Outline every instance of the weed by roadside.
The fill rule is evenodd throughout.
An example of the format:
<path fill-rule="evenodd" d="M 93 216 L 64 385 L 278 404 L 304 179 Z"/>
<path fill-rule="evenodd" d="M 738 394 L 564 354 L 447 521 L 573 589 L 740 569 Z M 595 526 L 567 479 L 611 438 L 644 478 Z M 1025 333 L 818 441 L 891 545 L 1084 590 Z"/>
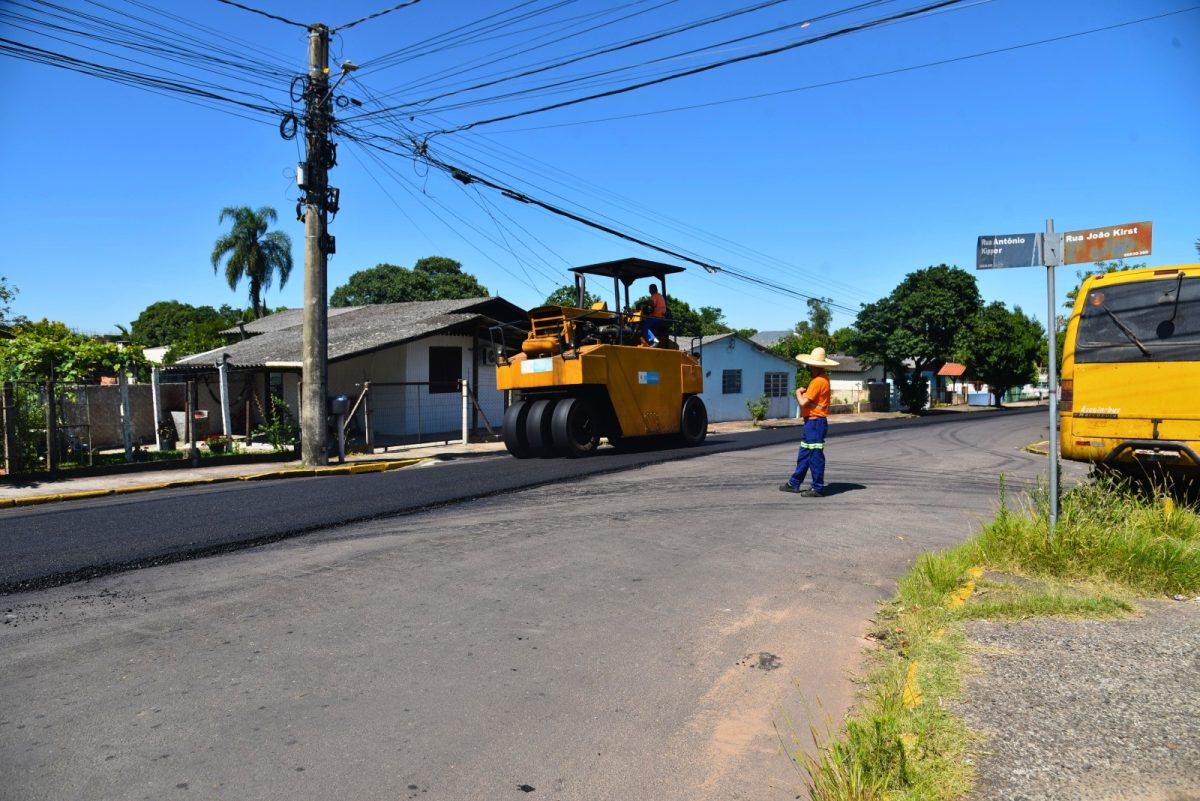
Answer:
<path fill-rule="evenodd" d="M 1054 540 L 1047 537 L 1048 493 L 1039 490 L 1022 509 L 1009 509 L 1001 487 L 1001 509 L 978 536 L 948 551 L 923 554 L 898 585 L 896 597 L 880 607 L 871 636 L 882 646 L 870 653 L 857 709 L 840 736 L 832 740 L 812 731 L 817 757 L 796 753 L 810 797 L 816 801 L 907 801 L 960 798 L 974 781 L 970 764 L 973 738 L 963 721 L 941 701 L 960 695 L 969 646 L 961 624 L 968 620 L 1020 619 L 1045 616 L 1120 618 L 1135 613 L 1134 596 L 1200 594 L 1200 516 L 1165 499 L 1140 496 L 1117 484 L 1102 481 L 1077 487 L 1063 495 Z"/>

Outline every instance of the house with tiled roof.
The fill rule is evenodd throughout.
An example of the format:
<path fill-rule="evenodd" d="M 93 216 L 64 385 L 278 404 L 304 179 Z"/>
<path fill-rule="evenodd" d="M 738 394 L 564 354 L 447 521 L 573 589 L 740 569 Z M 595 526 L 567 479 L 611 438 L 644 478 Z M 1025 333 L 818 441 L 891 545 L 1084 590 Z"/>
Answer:
<path fill-rule="evenodd" d="M 331 397 L 346 396 L 352 407 L 353 426 L 374 445 L 459 436 L 465 415 L 470 431 L 499 433 L 504 407 L 503 394 L 496 389 L 493 342 L 499 330 L 513 331 L 518 343 L 524 333 L 501 325 L 524 325 L 525 311 L 500 297 L 479 298 L 330 308 L 327 326 L 328 390 Z M 187 357 L 164 372 L 191 378 L 203 387 L 196 393 L 198 407 L 214 416 L 222 413 L 217 372 L 222 361 L 227 366 L 229 389 L 226 395 L 235 433 L 252 428 L 266 416 L 270 397 L 282 398 L 298 420 L 303 357 L 303 309 L 290 309 L 225 331 L 234 340 L 217 349 Z"/>
<path fill-rule="evenodd" d="M 700 359 L 704 381 L 704 390 L 700 396 L 705 404 L 711 422 L 752 419 L 747 402 L 764 398 L 767 403 L 766 418 L 786 418 L 796 416 L 797 405 L 793 392 L 797 363 L 781 356 L 739 334 L 732 332 L 698 338 L 690 349 Z"/>

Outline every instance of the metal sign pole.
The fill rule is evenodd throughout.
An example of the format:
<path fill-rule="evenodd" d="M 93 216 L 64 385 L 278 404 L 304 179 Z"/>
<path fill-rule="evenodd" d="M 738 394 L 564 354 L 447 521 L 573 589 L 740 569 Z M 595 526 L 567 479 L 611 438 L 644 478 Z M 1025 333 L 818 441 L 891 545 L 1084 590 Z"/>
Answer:
<path fill-rule="evenodd" d="M 1060 236 L 1054 233 L 1053 219 L 1047 219 L 1043 245 L 1043 252 L 1047 275 L 1048 388 L 1049 410 L 1049 494 L 1048 537 L 1054 539 L 1058 513 L 1059 495 L 1058 484 L 1059 441 L 1057 404 L 1058 382 L 1056 329 L 1055 268 L 1061 261 Z"/>

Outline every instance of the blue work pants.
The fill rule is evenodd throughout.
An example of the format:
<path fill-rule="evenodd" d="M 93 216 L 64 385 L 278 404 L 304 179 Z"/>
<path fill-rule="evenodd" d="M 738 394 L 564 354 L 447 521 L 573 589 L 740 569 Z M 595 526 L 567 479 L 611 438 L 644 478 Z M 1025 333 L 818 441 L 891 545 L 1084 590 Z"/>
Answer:
<path fill-rule="evenodd" d="M 812 472 L 811 488 L 821 493 L 825 488 L 824 478 L 825 466 L 825 441 L 829 420 L 825 417 L 810 417 L 804 421 L 802 440 L 798 454 L 796 468 L 788 482 L 794 486 L 800 486 L 810 468 Z"/>

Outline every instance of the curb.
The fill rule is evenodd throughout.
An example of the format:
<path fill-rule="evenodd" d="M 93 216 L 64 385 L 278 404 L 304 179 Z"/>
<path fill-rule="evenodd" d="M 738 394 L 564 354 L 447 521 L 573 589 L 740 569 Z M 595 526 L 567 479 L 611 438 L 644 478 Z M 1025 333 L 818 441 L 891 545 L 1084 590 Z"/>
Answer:
<path fill-rule="evenodd" d="M 1025 446 L 1023 450 L 1029 453 L 1045 456 L 1049 456 L 1049 442 L 1047 439 L 1042 441 Z"/>
<path fill-rule="evenodd" d="M 5 499 L 0 499 L 0 508 L 31 506 L 64 501 L 85 499 L 191 486 L 239 481 L 253 481 L 300 477 L 315 477 L 329 475 L 342 475 L 378 473 L 404 468 L 428 460 L 433 457 L 420 457 L 391 461 L 341 465 L 326 467 L 279 470 L 256 474 L 188 479 L 116 488 Z"/>

